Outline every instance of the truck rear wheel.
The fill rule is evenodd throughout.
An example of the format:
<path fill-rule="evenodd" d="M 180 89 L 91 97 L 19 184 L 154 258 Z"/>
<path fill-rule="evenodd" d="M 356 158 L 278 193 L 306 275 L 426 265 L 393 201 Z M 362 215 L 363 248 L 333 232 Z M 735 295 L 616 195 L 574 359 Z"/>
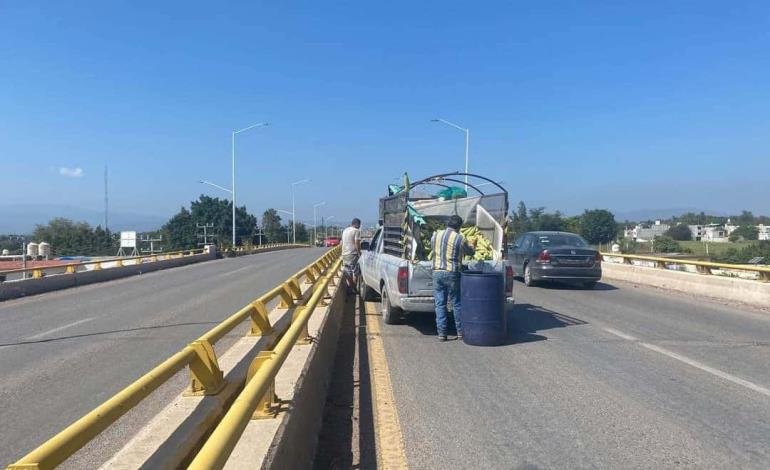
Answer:
<path fill-rule="evenodd" d="M 383 320 L 386 324 L 398 324 L 401 320 L 401 309 L 392 306 L 388 297 L 387 290 L 383 287 L 381 295 L 381 309 Z"/>

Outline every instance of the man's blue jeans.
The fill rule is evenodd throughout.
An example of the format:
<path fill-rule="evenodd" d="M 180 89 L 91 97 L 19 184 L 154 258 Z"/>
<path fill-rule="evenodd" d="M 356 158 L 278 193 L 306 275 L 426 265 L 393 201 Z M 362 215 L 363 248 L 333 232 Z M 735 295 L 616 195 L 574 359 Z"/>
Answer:
<path fill-rule="evenodd" d="M 435 302 L 436 320 L 438 336 L 447 336 L 447 302 L 451 302 L 457 333 L 462 334 L 461 308 L 460 301 L 460 272 L 443 271 L 435 270 L 433 273 L 433 286 Z"/>

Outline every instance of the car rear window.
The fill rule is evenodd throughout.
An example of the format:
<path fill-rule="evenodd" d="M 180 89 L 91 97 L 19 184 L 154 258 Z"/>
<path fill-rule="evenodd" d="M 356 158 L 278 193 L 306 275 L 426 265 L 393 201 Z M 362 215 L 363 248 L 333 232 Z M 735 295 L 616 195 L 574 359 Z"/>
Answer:
<path fill-rule="evenodd" d="M 541 249 L 551 246 L 566 246 L 589 247 L 588 243 L 578 235 L 558 234 L 554 235 L 536 235 L 537 241 Z"/>

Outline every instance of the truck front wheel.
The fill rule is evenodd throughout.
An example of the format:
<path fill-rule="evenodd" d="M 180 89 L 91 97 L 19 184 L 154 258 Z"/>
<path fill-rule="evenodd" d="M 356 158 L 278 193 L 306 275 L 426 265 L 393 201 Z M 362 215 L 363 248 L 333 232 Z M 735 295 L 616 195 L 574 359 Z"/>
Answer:
<path fill-rule="evenodd" d="M 401 309 L 392 306 L 388 296 L 386 288 L 383 286 L 381 297 L 381 309 L 383 320 L 386 324 L 396 324 L 400 322 L 401 318 Z"/>

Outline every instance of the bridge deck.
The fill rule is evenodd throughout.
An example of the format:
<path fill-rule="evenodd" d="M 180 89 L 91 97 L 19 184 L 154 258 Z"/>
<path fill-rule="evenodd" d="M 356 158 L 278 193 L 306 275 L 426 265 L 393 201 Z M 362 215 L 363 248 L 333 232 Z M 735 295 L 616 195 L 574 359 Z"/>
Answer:
<path fill-rule="evenodd" d="M 564 288 L 528 288 L 516 283 L 517 304 L 510 316 L 510 344 L 493 348 L 471 347 L 456 341 L 437 343 L 431 315 L 413 316 L 404 325 L 384 326 L 382 330 L 410 468 L 642 468 L 703 467 L 712 468 L 769 468 L 770 459 L 770 314 L 623 283 L 603 284 L 593 291 Z"/>

